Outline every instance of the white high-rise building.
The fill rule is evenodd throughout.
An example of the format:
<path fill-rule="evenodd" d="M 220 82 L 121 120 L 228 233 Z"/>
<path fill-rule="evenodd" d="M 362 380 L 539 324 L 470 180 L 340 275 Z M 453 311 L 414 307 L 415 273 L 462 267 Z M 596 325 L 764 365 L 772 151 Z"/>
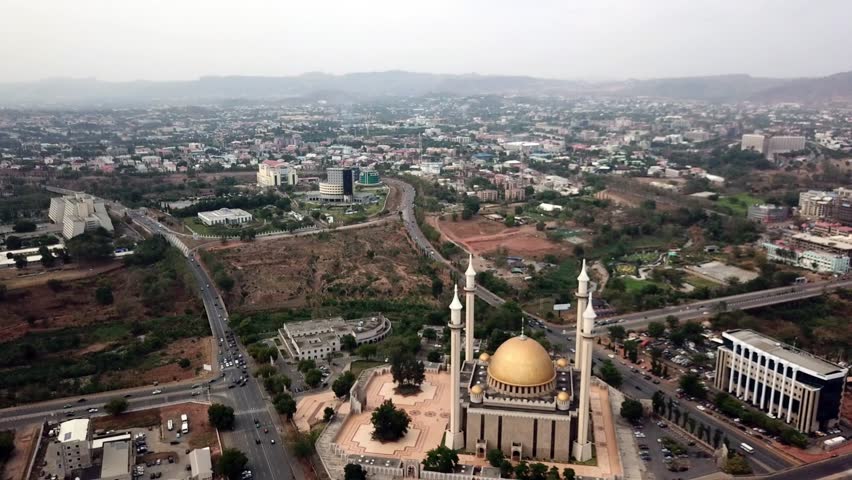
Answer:
<path fill-rule="evenodd" d="M 741 149 L 746 150 L 750 149 L 762 154 L 766 152 L 767 143 L 765 135 L 755 134 L 743 134 L 741 141 Z"/>
<path fill-rule="evenodd" d="M 110 232 L 115 230 L 102 200 L 84 193 L 74 193 L 76 194 L 52 198 L 49 211 L 49 218 L 56 223 L 63 225 L 62 233 L 65 238 L 69 239 L 100 227 Z"/>

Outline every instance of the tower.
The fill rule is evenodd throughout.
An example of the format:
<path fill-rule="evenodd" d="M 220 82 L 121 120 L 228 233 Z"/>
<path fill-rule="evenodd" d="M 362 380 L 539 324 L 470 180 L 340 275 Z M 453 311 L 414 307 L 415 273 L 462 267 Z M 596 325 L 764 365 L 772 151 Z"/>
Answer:
<path fill-rule="evenodd" d="M 589 440 L 590 408 L 590 397 L 591 369 L 587 367 L 580 370 L 580 379 L 581 377 L 578 419 L 577 438 L 573 447 L 573 454 L 576 459 L 581 462 L 591 459 L 592 455 L 592 444 Z M 588 294 L 588 304 L 583 314 L 582 340 L 583 344 L 580 365 L 590 366 L 592 355 L 592 345 L 594 322 L 596 315 L 592 307 L 591 294 Z"/>
<path fill-rule="evenodd" d="M 460 353 L 461 347 L 460 336 L 463 326 L 461 322 L 461 315 L 462 305 L 458 297 L 458 284 L 454 285 L 454 297 L 450 307 L 450 321 L 448 326 L 451 330 L 451 357 L 450 364 L 451 386 L 451 394 L 450 417 L 449 428 L 446 434 L 446 445 L 453 449 L 458 449 L 463 447 L 463 433 L 461 429 L 460 394 L 460 372 L 461 364 Z"/>
<path fill-rule="evenodd" d="M 466 280 L 464 289 L 466 302 L 465 300 L 465 361 L 474 361 L 473 353 L 474 351 L 474 321 L 475 283 L 475 277 L 476 273 L 473 267 L 471 254 L 469 258 L 469 265 L 465 273 Z"/>
<path fill-rule="evenodd" d="M 586 272 L 586 264 L 584 259 L 581 271 L 578 277 L 578 289 L 576 294 L 577 300 L 576 342 L 574 357 L 575 363 L 575 368 L 582 372 L 588 369 L 588 365 L 582 365 L 581 361 L 584 357 L 582 354 L 583 344 L 581 339 L 584 313 L 587 306 L 589 295 L 588 288 L 590 279 Z"/>

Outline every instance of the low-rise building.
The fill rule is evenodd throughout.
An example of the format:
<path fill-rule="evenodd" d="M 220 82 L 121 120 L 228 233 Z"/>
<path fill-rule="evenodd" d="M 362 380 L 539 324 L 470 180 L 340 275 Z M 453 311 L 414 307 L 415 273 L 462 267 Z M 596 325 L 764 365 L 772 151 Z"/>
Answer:
<path fill-rule="evenodd" d="M 102 462 L 101 467 L 100 480 L 131 480 L 132 477 L 131 470 L 134 458 L 131 447 L 131 442 L 128 438 L 127 440 L 112 441 L 103 444 Z"/>
<path fill-rule="evenodd" d="M 774 418 L 778 418 L 803 432 L 826 430 L 838 424 L 840 420 L 842 400 L 848 369 L 754 331 L 745 329 L 723 332 L 723 345 L 718 348 L 716 359 L 715 387 L 727 392 L 767 413 Z"/>
<path fill-rule="evenodd" d="M 240 209 L 221 208 L 221 209 L 212 211 L 200 212 L 197 215 L 201 222 L 207 226 L 220 225 L 239 224 L 251 222 L 253 217 L 250 213 Z"/>
<path fill-rule="evenodd" d="M 792 248 L 800 250 L 812 250 L 825 252 L 848 257 L 852 257 L 852 237 L 842 235 L 838 235 L 827 237 L 822 237 L 806 233 L 794 234 L 789 238 L 789 242 Z"/>
<path fill-rule="evenodd" d="M 56 439 L 60 442 L 61 452 L 60 458 L 61 468 L 66 474 L 66 476 L 70 476 L 72 471 L 89 468 L 92 464 L 90 448 L 90 423 L 89 419 L 73 419 L 61 423 L 59 429 Z"/>
<path fill-rule="evenodd" d="M 191 480 L 212 480 L 213 476 L 212 462 L 210 448 L 206 446 L 205 448 L 192 450 L 189 454 Z"/>
<path fill-rule="evenodd" d="M 849 271 L 850 261 L 850 257 L 833 253 L 814 250 L 801 250 L 790 248 L 782 244 L 768 243 L 764 243 L 763 246 L 767 253 L 767 259 L 769 260 L 796 266 L 817 272 L 839 274 L 844 274 Z"/>
<path fill-rule="evenodd" d="M 747 218 L 750 220 L 761 223 L 775 223 L 787 220 L 789 216 L 789 211 L 787 207 L 772 205 L 774 204 L 763 204 L 761 205 L 752 205 L 748 207 Z"/>
<path fill-rule="evenodd" d="M 357 345 L 368 343 L 376 343 L 389 335 L 392 327 L 390 322 L 384 315 L 379 314 L 375 316 L 350 320 L 346 320 L 341 317 L 336 317 L 325 319 L 317 319 L 300 322 L 287 323 L 277 332 L 290 357 L 297 360 L 326 358 L 330 353 L 341 351 L 341 338 L 347 335 L 354 337 Z"/>

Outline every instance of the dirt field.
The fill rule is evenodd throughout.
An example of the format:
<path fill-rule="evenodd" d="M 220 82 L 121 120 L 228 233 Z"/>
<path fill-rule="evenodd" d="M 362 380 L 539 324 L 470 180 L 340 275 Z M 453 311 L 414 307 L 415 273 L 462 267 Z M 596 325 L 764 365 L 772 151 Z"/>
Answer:
<path fill-rule="evenodd" d="M 212 354 L 213 336 L 199 338 L 186 338 L 173 343 L 158 353 L 161 358 L 167 361 L 174 359 L 186 358 L 190 360 L 191 364 L 189 368 L 182 368 L 176 363 L 170 363 L 141 372 L 136 371 L 126 372 L 119 375 L 106 375 L 107 380 L 114 378 L 122 384 L 134 384 L 138 385 L 151 384 L 155 381 L 166 382 L 187 380 L 204 374 L 202 368 L 205 363 L 213 364 Z"/>
<path fill-rule="evenodd" d="M 45 271 L 38 268 L 28 269 L 23 271 L 16 269 L 4 269 L 0 270 L 0 283 L 5 284 L 8 289 L 11 290 L 46 284 L 48 280 L 72 281 L 99 275 L 103 273 L 122 268 L 124 264 L 120 261 L 115 261 L 104 264 L 91 267 L 80 267 L 74 264 L 65 265 L 61 268 L 49 271 Z"/>
<path fill-rule="evenodd" d="M 335 233 L 294 238 L 287 238 L 228 246 L 215 246 L 210 249 L 220 257 L 237 283 L 229 300 L 231 308 L 246 311 L 280 308 L 291 308 L 315 305 L 327 296 L 354 298 L 397 298 L 429 295 L 431 282 L 427 276 L 415 272 L 419 258 L 411 246 L 400 225 L 394 224 Z"/>
<path fill-rule="evenodd" d="M 509 228 L 501 223 L 478 217 L 465 221 L 461 220 L 456 222 L 449 220 L 442 221 L 430 216 L 428 220 L 445 237 L 461 245 L 467 250 L 479 255 L 493 252 L 500 248 L 504 248 L 510 256 L 521 256 L 526 259 L 540 259 L 548 254 L 564 255 L 573 252 L 573 245 L 566 243 L 556 243 L 548 240 L 543 232 L 537 231 L 534 225 L 529 225 Z"/>
<path fill-rule="evenodd" d="M 107 323 L 113 321 L 131 321 L 144 318 L 148 312 L 140 297 L 140 282 L 144 272 L 114 266 L 104 268 L 107 272 L 95 277 L 73 281 L 64 279 L 62 289 L 55 291 L 46 285 L 47 277 L 43 275 L 37 277 L 43 283 L 9 290 L 5 301 L 0 302 L 0 343 L 15 340 L 29 333 L 45 332 L 65 328 Z M 180 314 L 198 302 L 186 292 L 182 292 L 171 310 L 162 314 Z M 95 299 L 95 290 L 101 285 L 111 285 L 115 302 L 110 305 L 99 305 Z"/>
<path fill-rule="evenodd" d="M 28 462 L 33 453 L 35 447 L 35 443 L 39 430 L 39 425 L 35 424 L 16 430 L 14 440 L 15 450 L 5 465 L 2 470 L 2 480 L 24 480 Z"/>

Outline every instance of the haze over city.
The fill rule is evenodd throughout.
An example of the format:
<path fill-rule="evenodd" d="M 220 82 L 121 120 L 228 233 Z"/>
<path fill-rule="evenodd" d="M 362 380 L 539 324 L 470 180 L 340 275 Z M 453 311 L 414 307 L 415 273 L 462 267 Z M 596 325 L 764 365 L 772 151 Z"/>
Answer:
<path fill-rule="evenodd" d="M 808 1 L 627 1 L 584 2 L 442 1 L 423 3 L 384 0 L 364 2 L 334 1 L 301 2 L 153 1 L 76 1 L 51 0 L 35 2 L 16 1 L 5 3 L 0 20 L 0 59 L 7 67 L 0 74 L 0 82 L 23 82 L 55 77 L 94 78 L 111 81 L 146 80 L 189 80 L 208 75 L 295 75 L 315 71 L 339 74 L 366 71 L 403 70 L 432 73 L 525 75 L 548 78 L 596 80 L 675 77 L 739 73 L 776 77 L 821 76 L 852 69 L 847 49 L 852 42 L 848 21 L 852 16 L 852 3 L 841 0 L 820 2 L 817 8 Z"/>

